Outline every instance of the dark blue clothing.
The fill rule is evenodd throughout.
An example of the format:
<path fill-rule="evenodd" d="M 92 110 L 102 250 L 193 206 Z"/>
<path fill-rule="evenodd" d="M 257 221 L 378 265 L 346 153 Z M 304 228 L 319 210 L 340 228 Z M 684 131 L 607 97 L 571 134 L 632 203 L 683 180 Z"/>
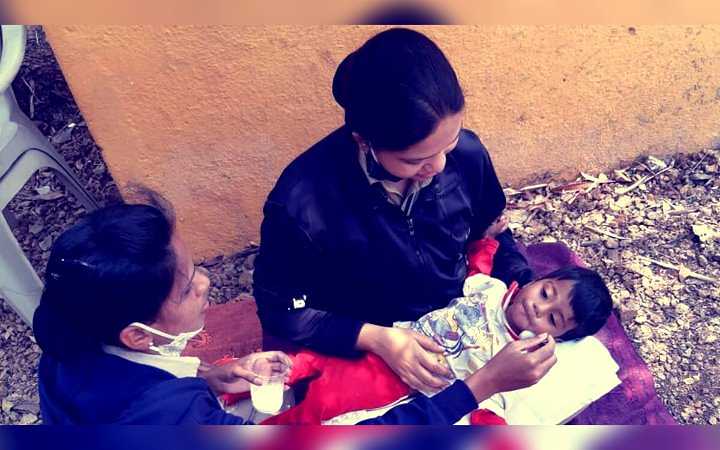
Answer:
<path fill-rule="evenodd" d="M 45 424 L 81 425 L 122 424 L 165 425 L 176 424 L 242 424 L 246 422 L 242 418 L 224 412 L 205 380 L 198 378 L 177 378 L 168 372 L 149 366 L 132 362 L 114 355 L 98 352 L 68 361 L 60 362 L 47 354 L 42 355 L 39 368 L 39 388 L 42 417 Z"/>
<path fill-rule="evenodd" d="M 258 314 L 265 332 L 322 352 L 337 355 L 354 355 L 358 333 L 364 322 L 387 326 L 396 321 L 415 320 L 433 310 L 447 306 L 450 300 L 461 295 L 467 272 L 466 253 L 468 242 L 480 238 L 490 223 L 502 213 L 506 202 L 488 153 L 476 135 L 468 130 L 462 130 L 456 148 L 448 154 L 445 169 L 418 193 L 412 207 L 406 210 L 388 202 L 383 187 L 370 184 L 358 161 L 358 149 L 349 129 L 342 126 L 293 161 L 282 173 L 265 204 L 259 253 L 255 263 L 254 292 L 258 307 Z M 531 280 L 532 274 L 524 257 L 520 255 L 510 231 L 497 236 L 500 244 L 493 266 L 493 276 L 507 282 L 515 280 L 523 284 Z"/>
<path fill-rule="evenodd" d="M 109 424 L 162 425 L 191 424 L 215 425 L 251 424 L 242 418 L 225 412 L 221 407 L 205 380 L 193 377 L 177 378 L 168 372 L 149 366 L 132 362 L 114 355 L 98 352 L 68 361 L 60 362 L 47 354 L 42 355 L 39 368 L 39 388 L 42 419 L 46 425 L 94 425 Z M 443 392 L 432 398 L 420 396 L 409 403 L 394 408 L 381 417 L 362 422 L 364 424 L 421 424 L 450 425 L 477 407 L 469 387 L 462 382 L 457 382 Z"/>

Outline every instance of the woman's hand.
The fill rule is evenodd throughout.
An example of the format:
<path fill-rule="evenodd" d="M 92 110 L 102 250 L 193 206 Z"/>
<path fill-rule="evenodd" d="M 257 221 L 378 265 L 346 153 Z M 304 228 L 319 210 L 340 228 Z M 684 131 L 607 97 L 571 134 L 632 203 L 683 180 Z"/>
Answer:
<path fill-rule="evenodd" d="M 366 324 L 361 329 L 358 339 L 357 347 L 362 350 L 370 351 L 380 356 L 401 379 L 405 383 L 413 389 L 429 392 L 440 390 L 448 385 L 448 380 L 452 375 L 446 366 L 442 348 L 429 338 L 410 330 Z"/>
<path fill-rule="evenodd" d="M 289 369 L 292 367 L 292 362 L 289 356 L 282 352 L 278 351 L 271 351 L 267 352 L 254 353 L 218 366 L 206 364 L 202 363 L 198 370 L 198 377 L 204 378 L 208 383 L 210 387 L 216 394 L 229 393 L 239 393 L 248 391 L 251 384 L 260 385 L 261 381 L 250 369 L 253 360 L 258 357 L 263 357 L 269 360 L 279 368 L 286 367 Z"/>
<path fill-rule="evenodd" d="M 557 361 L 555 354 L 555 342 L 552 336 L 544 333 L 533 338 L 520 340 L 509 343 L 485 365 L 465 380 L 478 401 L 482 401 L 497 393 L 512 391 L 533 385 L 541 379 Z"/>

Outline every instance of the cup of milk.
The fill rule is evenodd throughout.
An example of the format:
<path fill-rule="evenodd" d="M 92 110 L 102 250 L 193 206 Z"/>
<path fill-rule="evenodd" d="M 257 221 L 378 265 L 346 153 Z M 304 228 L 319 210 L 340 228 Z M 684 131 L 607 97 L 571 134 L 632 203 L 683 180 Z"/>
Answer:
<path fill-rule="evenodd" d="M 281 409 L 283 404 L 284 392 L 284 383 L 288 376 L 289 372 L 288 366 L 275 360 L 271 360 L 261 354 L 252 361 L 250 367 L 260 385 L 250 384 L 252 406 L 258 411 L 265 414 L 277 414 Z"/>

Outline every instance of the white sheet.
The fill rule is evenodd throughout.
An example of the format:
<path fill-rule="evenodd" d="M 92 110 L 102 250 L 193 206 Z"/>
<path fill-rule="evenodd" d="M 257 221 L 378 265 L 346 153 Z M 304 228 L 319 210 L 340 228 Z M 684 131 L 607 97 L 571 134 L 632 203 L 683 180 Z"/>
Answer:
<path fill-rule="evenodd" d="M 564 423 L 621 383 L 617 375 L 619 367 L 608 351 L 597 338 L 590 336 L 580 340 L 560 343 L 556 347 L 557 362 L 537 384 L 528 388 L 501 394 L 481 403 L 479 407 L 490 409 L 506 419 L 508 424 L 527 425 L 550 425 Z M 502 401 L 498 401 L 497 397 L 502 397 Z"/>

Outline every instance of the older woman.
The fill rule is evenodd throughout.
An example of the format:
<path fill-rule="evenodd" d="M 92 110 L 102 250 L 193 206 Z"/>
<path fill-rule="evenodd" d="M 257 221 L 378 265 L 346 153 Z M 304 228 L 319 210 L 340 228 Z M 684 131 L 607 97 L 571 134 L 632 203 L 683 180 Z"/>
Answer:
<path fill-rule="evenodd" d="M 220 407 L 214 393 L 246 391 L 253 376 L 244 366 L 246 358 L 222 367 L 203 367 L 199 359 L 179 356 L 187 342 L 202 329 L 208 305 L 209 278 L 201 269 L 194 266 L 189 250 L 174 230 L 173 212 L 159 196 L 147 191 L 148 200 L 156 205 L 116 205 L 96 211 L 62 234 L 54 244 L 46 272 L 46 285 L 33 325 L 37 341 L 43 351 L 39 368 L 39 387 L 43 420 L 49 424 L 164 424 L 187 423 L 226 424 L 244 423 L 243 419 L 226 413 Z M 278 351 L 267 355 L 280 364 L 289 364 L 288 357 Z"/>
<path fill-rule="evenodd" d="M 39 387 L 43 420 L 48 424 L 244 424 L 244 419 L 225 412 L 217 401 L 216 393 L 246 391 L 255 377 L 245 366 L 252 355 L 221 367 L 205 366 L 197 358 L 180 356 L 187 342 L 203 328 L 208 302 L 209 279 L 202 269 L 194 266 L 190 252 L 175 230 L 172 209 L 162 198 L 151 192 L 144 192 L 145 199 L 152 204 L 116 205 L 95 211 L 63 234 L 54 243 L 46 273 L 46 285 L 33 325 L 37 341 L 43 351 L 39 368 Z M 433 398 L 421 397 L 367 423 L 452 423 L 476 407 L 477 402 L 497 392 L 529 384 L 522 375 L 524 360 L 517 351 L 504 358 L 505 363 L 479 371 Z M 279 352 L 266 352 L 264 356 L 279 365 L 292 365 L 287 356 Z"/>

